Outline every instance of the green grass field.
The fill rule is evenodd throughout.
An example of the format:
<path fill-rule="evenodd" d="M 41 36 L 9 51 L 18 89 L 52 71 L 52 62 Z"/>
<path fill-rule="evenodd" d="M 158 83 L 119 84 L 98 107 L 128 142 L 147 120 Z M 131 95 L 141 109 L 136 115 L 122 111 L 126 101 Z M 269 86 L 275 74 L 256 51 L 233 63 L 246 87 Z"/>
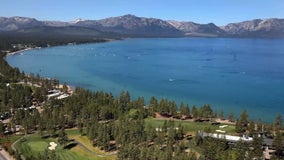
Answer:
<path fill-rule="evenodd" d="M 204 130 L 206 128 L 210 128 L 212 132 L 216 131 L 217 130 L 222 130 L 227 132 L 225 133 L 234 133 L 235 131 L 235 126 L 233 125 L 229 125 L 225 128 L 220 129 L 219 126 L 223 125 L 224 124 L 216 125 L 212 125 L 208 122 L 196 122 L 188 121 L 176 120 L 175 122 L 175 126 L 178 126 L 179 124 L 180 123 L 184 128 L 186 132 L 192 132 L 194 133 L 199 130 Z M 161 120 L 152 118 L 148 118 L 145 120 L 146 124 L 151 124 L 152 126 L 157 128 L 162 127 L 163 124 L 165 120 Z"/>
<path fill-rule="evenodd" d="M 44 141 L 32 141 L 26 144 L 30 147 L 28 148 L 32 148 L 35 152 L 39 152 L 44 151 L 47 147 L 48 149 L 48 143 Z"/>
<path fill-rule="evenodd" d="M 50 142 L 54 142 L 58 144 L 58 145 L 55 150 L 56 155 L 57 159 L 64 160 L 110 160 L 115 159 L 115 156 L 104 157 L 102 156 L 95 155 L 87 151 L 82 147 L 77 145 L 71 149 L 65 149 L 57 143 L 57 139 L 49 138 L 43 139 L 40 137 L 36 135 L 32 135 L 32 136 L 25 137 L 24 140 L 20 140 L 15 146 L 17 150 L 18 150 L 26 157 L 35 157 L 44 152 L 44 150 L 48 148 Z M 75 130 L 70 132 L 71 135 L 76 135 L 77 131 Z M 73 136 L 69 137 L 72 138 L 72 137 Z"/>
<path fill-rule="evenodd" d="M 57 143 L 57 140 L 52 138 L 49 138 L 43 139 L 36 135 L 33 135 L 31 136 L 23 138 L 26 140 L 21 140 L 15 145 L 16 149 L 20 151 L 25 157 L 37 157 L 39 154 L 44 152 L 48 147 L 50 142 L 54 142 Z M 59 144 L 56 148 L 56 156 L 63 160 L 74 159 L 74 160 L 80 158 L 80 159 L 83 157 L 80 157 L 73 153 L 67 150 L 64 150 Z"/>
<path fill-rule="evenodd" d="M 6 136 L 0 137 L 0 144 L 3 144 L 8 142 L 12 143 L 16 141 L 17 140 L 23 136 L 19 135 L 11 135 L 13 136 L 8 135 Z"/>
<path fill-rule="evenodd" d="M 98 155 L 95 156 L 90 153 L 80 146 L 77 146 L 71 149 L 73 151 L 81 155 L 89 157 L 91 156 L 98 160 L 112 160 L 116 159 L 116 156 L 109 156 L 109 153 L 106 152 L 101 150 L 97 147 L 92 146 L 91 142 L 89 140 L 86 136 L 81 136 L 78 130 L 77 129 L 73 129 L 71 130 L 67 130 L 66 133 L 67 133 L 69 138 L 74 139 L 82 144 Z"/>

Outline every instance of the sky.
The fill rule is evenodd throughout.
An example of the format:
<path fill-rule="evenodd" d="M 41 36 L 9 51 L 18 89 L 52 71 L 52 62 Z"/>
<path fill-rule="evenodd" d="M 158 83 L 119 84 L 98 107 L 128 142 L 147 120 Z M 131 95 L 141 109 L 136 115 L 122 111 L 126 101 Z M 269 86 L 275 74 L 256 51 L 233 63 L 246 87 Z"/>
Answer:
<path fill-rule="evenodd" d="M 95 20 L 111 17 L 121 16 L 127 14 L 132 14 L 141 17 L 146 17 L 159 18 L 165 20 L 192 21 L 198 23 L 210 23 L 212 22 L 218 25 L 225 25 L 229 23 L 254 19 L 279 18 L 284 18 L 284 0 L 0 0 L 0 16 L 5 17 L 19 16 L 35 18 L 39 20 L 47 20 L 70 21 L 80 18 Z"/>

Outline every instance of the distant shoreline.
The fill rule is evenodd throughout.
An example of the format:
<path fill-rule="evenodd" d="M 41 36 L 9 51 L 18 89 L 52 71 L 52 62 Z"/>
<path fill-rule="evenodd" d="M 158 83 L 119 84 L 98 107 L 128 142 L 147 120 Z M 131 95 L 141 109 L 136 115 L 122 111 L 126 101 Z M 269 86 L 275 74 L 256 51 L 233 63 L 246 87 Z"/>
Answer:
<path fill-rule="evenodd" d="M 35 49 L 41 49 L 41 47 L 36 47 L 34 48 L 31 47 L 23 49 L 13 52 L 10 52 L 5 55 L 7 56 L 11 56 L 19 54 L 23 52 Z M 72 95 L 73 94 L 75 90 L 74 89 L 71 85 L 67 84 L 68 92 Z M 58 85 L 59 90 L 61 88 L 63 88 L 63 84 L 64 83 Z M 50 77 L 46 77 L 44 78 L 48 78 Z M 27 74 L 26 76 L 28 76 Z"/>
<path fill-rule="evenodd" d="M 13 52 L 11 52 L 7 53 L 7 56 L 10 56 L 20 54 L 20 53 L 34 49 L 36 48 L 27 48 Z"/>
<path fill-rule="evenodd" d="M 120 39 L 102 39 L 102 41 L 96 42 L 89 41 L 87 42 L 72 42 L 64 44 L 52 45 L 50 45 L 42 47 L 37 46 L 31 47 L 30 47 L 23 49 L 12 52 L 6 52 L 6 56 L 16 55 L 21 53 L 27 51 L 35 49 L 39 49 L 51 47 L 61 46 L 70 45 L 70 44 L 73 45 L 87 44 L 92 43 L 101 43 L 110 42 L 116 40 L 122 40 Z"/>

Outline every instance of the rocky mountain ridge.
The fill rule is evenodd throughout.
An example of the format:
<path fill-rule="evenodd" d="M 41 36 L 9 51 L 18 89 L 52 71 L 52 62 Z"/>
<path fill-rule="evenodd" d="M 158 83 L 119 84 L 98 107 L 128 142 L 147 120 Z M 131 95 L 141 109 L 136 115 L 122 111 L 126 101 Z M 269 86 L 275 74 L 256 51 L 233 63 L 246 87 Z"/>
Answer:
<path fill-rule="evenodd" d="M 78 19 L 71 22 L 49 21 L 40 21 L 33 18 L 19 17 L 0 17 L 0 33 L 9 32 L 18 33 L 26 33 L 41 34 L 41 32 L 60 33 L 61 31 L 65 34 L 79 35 L 82 34 L 82 36 L 90 34 L 93 36 L 107 34 L 108 36 L 125 37 L 184 37 L 188 36 L 209 37 L 249 37 L 272 38 L 284 38 L 284 19 L 270 18 L 272 19 L 258 19 L 236 23 L 231 23 L 225 26 L 217 26 L 213 23 L 204 24 L 200 24 L 188 21 L 189 22 L 182 22 L 171 20 L 167 21 L 154 18 L 137 17 L 137 16 L 128 14 L 123 16 L 106 18 L 99 20 L 86 20 Z"/>

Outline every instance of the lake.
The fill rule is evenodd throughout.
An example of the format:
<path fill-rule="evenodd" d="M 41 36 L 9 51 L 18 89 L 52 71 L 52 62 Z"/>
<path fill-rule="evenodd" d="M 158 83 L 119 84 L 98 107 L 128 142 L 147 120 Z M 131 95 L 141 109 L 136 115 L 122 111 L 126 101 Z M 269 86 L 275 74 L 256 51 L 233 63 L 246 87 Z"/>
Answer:
<path fill-rule="evenodd" d="M 160 98 L 165 97 L 179 102 L 183 101 L 191 105 L 197 105 L 210 104 L 214 110 L 219 111 L 223 110 L 227 114 L 233 111 L 236 115 L 244 109 L 247 109 L 250 117 L 256 119 L 259 117 L 266 121 L 273 121 L 275 116 L 280 113 L 284 114 L 284 39 L 241 39 L 219 38 L 160 38 L 142 39 L 127 39 L 119 41 L 113 41 L 105 43 L 60 46 L 47 48 L 30 50 L 16 55 L 6 57 L 9 64 L 13 66 L 18 67 L 26 73 L 38 73 L 42 76 L 50 77 L 59 79 L 61 83 L 66 82 L 73 86 L 80 86 L 94 91 L 101 90 L 118 95 L 121 90 L 128 90 L 134 98 L 140 96 L 144 96 L 148 100 L 152 95 Z"/>

